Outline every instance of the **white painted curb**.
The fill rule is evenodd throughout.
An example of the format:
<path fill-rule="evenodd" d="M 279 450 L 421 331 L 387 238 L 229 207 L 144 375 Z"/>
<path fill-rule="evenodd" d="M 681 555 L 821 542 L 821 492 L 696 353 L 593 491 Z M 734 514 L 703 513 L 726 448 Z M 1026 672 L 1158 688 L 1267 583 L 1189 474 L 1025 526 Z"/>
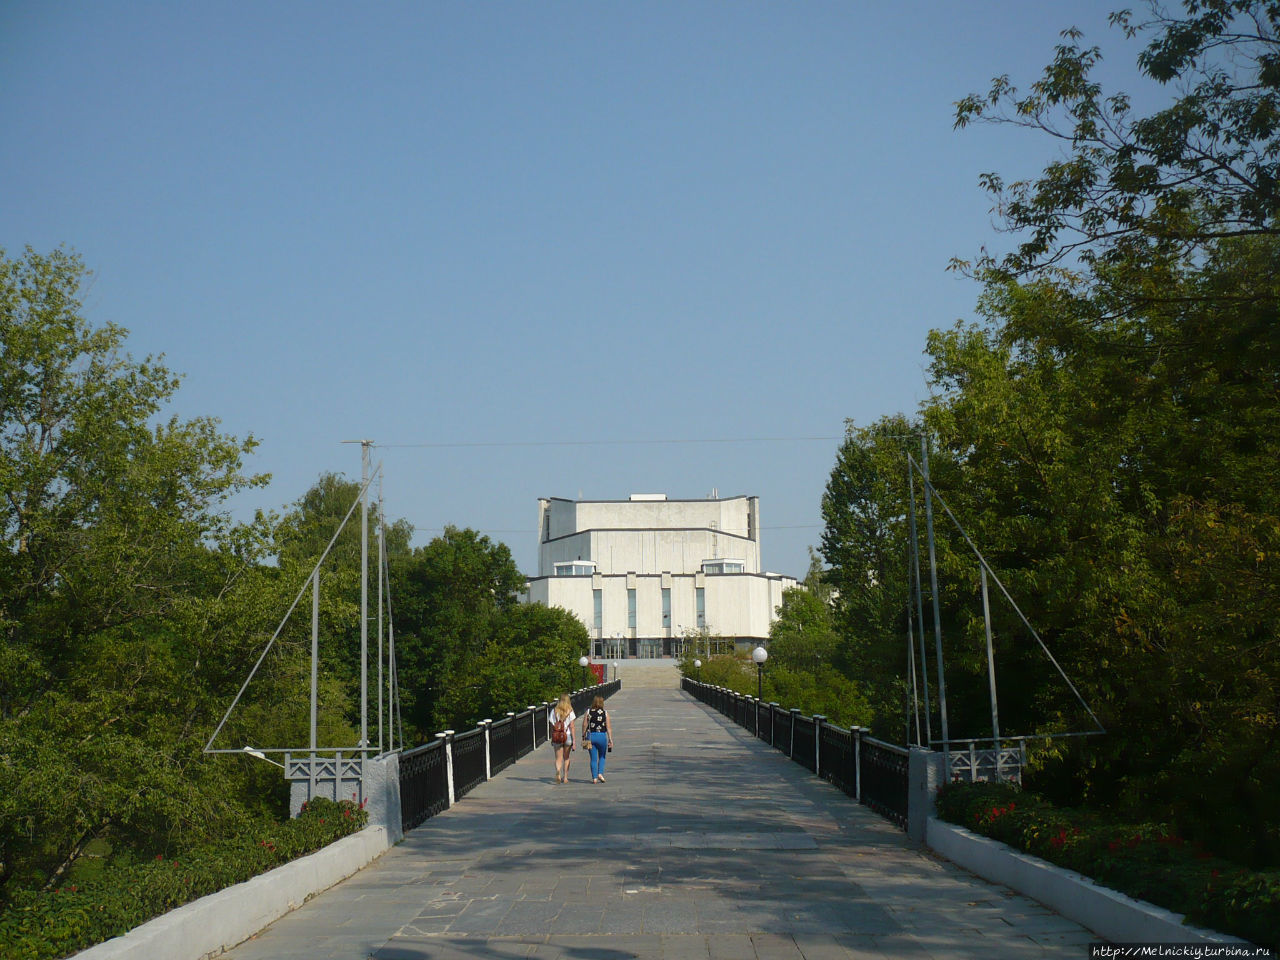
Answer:
<path fill-rule="evenodd" d="M 76 960 L 196 960 L 217 955 L 247 939 L 317 894 L 359 871 L 391 846 L 385 826 L 369 826 L 320 850 L 243 882 L 199 899 L 153 919 L 122 935 L 73 955 Z"/>
<path fill-rule="evenodd" d="M 931 817 L 927 823 L 926 844 L 937 853 L 987 880 L 1007 886 L 1038 901 L 1114 943 L 1169 943 L 1242 944 L 1247 942 L 1222 933 L 1183 924 L 1184 916 L 1107 888 L 1082 875 L 1012 849 L 1006 845 L 963 828 Z"/>

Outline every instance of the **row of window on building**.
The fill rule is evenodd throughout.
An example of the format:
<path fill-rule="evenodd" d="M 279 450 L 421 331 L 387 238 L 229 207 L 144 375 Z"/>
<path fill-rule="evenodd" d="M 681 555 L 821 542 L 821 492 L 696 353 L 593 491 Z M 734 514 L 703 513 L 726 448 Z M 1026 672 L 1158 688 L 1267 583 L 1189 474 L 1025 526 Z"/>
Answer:
<path fill-rule="evenodd" d="M 603 629 L 603 590 L 593 589 L 593 625 L 598 637 Z M 672 624 L 671 603 L 671 588 L 661 588 L 661 621 L 663 629 L 670 629 Z M 695 588 L 696 618 L 696 627 L 703 630 L 706 625 L 705 588 Z M 630 587 L 627 591 L 627 627 L 633 630 L 637 628 L 637 602 L 636 589 Z"/>
<path fill-rule="evenodd" d="M 589 576 L 596 572 L 596 564 L 592 561 L 575 560 L 554 563 L 554 577 Z M 705 560 L 700 566 L 703 573 L 712 575 L 733 574 L 740 574 L 745 572 L 745 561 L 737 559 Z"/>

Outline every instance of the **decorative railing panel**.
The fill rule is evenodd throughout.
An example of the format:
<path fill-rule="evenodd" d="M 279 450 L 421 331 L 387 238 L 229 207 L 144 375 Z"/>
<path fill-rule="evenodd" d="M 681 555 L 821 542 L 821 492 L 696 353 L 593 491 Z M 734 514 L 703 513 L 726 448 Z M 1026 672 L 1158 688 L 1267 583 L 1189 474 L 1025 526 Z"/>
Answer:
<path fill-rule="evenodd" d="M 823 724 L 820 730 L 821 776 L 828 780 L 844 792 L 853 796 L 857 796 L 857 781 L 855 763 L 854 739 L 850 730 L 829 724 Z"/>
<path fill-rule="evenodd" d="M 457 736 L 452 740 L 454 797 L 455 801 L 486 780 L 485 757 L 485 741 L 483 728 L 479 728 Z"/>
<path fill-rule="evenodd" d="M 790 754 L 791 714 L 774 704 L 770 708 L 772 720 L 772 737 L 771 744 L 777 749 Z"/>
<path fill-rule="evenodd" d="M 289 780 L 303 780 L 313 778 L 318 781 L 360 782 L 362 774 L 362 764 L 360 756 L 344 757 L 340 750 L 333 756 L 323 756 L 307 754 L 300 756 L 292 754 L 285 754 L 285 778 Z"/>
<path fill-rule="evenodd" d="M 534 750 L 536 745 L 540 745 L 546 740 L 545 719 L 545 707 L 534 707 L 533 709 L 524 711 L 516 715 L 514 719 L 515 735 L 515 755 L 518 760 Z"/>
<path fill-rule="evenodd" d="M 791 717 L 793 726 L 792 741 L 792 759 L 810 771 L 815 773 L 815 741 L 816 737 L 815 722 L 812 718 L 798 715 L 793 713 Z"/>
<path fill-rule="evenodd" d="M 399 760 L 399 773 L 402 817 L 402 829 L 408 831 L 449 806 L 449 787 L 445 745 L 442 739 L 402 753 Z"/>
<path fill-rule="evenodd" d="M 950 770 L 948 779 L 969 782 L 1001 781 L 1021 784 L 1026 749 L 1024 740 L 1008 742 L 997 750 L 993 741 L 982 741 L 993 745 L 989 748 L 978 748 L 978 741 L 969 741 L 956 745 L 949 753 Z"/>
<path fill-rule="evenodd" d="M 507 717 L 492 724 L 489 731 L 490 739 L 490 772 L 494 775 L 514 763 L 517 757 L 516 744 L 516 717 Z"/>
<path fill-rule="evenodd" d="M 909 752 L 904 748 L 863 736 L 861 740 L 860 752 L 861 768 L 861 801 L 902 828 L 906 828 L 908 809 L 908 774 Z"/>

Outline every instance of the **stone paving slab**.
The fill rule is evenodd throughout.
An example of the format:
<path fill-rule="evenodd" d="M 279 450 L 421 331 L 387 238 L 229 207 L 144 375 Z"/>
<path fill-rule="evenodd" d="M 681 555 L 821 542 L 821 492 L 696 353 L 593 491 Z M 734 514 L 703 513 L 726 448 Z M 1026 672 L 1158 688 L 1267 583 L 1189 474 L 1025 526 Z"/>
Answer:
<path fill-rule="evenodd" d="M 475 789 L 453 809 L 427 821 L 374 863 L 224 955 L 234 960 L 447 960 L 518 957 L 617 960 L 917 960 L 1083 958 L 1096 936 L 1034 902 L 975 877 L 911 844 L 901 831 L 677 689 L 625 688 L 609 701 L 616 741 L 604 784 L 592 785 L 585 756 L 576 753 L 569 785 L 553 783 L 551 754 L 545 746 Z"/>

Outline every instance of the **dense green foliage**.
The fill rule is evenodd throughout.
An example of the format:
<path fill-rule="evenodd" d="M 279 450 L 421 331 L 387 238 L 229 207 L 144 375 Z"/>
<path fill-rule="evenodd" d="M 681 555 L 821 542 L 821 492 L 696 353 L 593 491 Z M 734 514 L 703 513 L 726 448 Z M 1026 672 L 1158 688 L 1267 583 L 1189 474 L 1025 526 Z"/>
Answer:
<path fill-rule="evenodd" d="M 185 851 L 178 860 L 159 855 L 148 861 L 117 861 L 91 878 L 45 890 L 20 892 L 0 916 L 0 960 L 53 960 L 122 934 L 153 917 L 205 895 L 250 878 L 360 830 L 367 822 L 367 813 L 350 801 L 334 802 L 318 798 L 296 819 L 257 825 L 252 831 L 234 839 L 210 842 Z"/>
<path fill-rule="evenodd" d="M 1185 840 L 1164 823 L 1122 821 L 1095 810 L 1059 809 L 1041 797 L 1005 784 L 945 784 L 936 799 L 940 818 L 1092 878 L 1113 889 L 1185 915 L 1190 922 L 1242 937 L 1272 949 L 1280 948 L 1280 872 L 1255 872 L 1212 856 L 1202 845 Z"/>
<path fill-rule="evenodd" d="M 550 699 L 577 685 L 577 659 L 589 644 L 584 625 L 565 610 L 520 604 L 524 581 L 507 547 L 473 530 L 450 526 L 423 547 L 410 548 L 412 529 L 405 521 L 386 522 L 384 548 L 390 597 L 382 610 L 386 627 L 394 626 L 398 684 L 402 700 L 405 741 L 411 745 L 427 741 L 442 729 L 464 729 L 513 708 Z M 323 566 L 325 610 L 335 610 L 324 631 L 330 676 L 340 678 L 344 689 L 358 689 L 360 665 L 360 531 L 358 510 L 334 543 Z M 288 566 L 296 583 L 304 579 L 359 496 L 360 483 L 327 474 L 294 505 L 275 530 L 281 568 Z M 346 699 L 347 721 L 358 728 L 359 702 Z M 376 616 L 376 584 L 371 582 L 369 590 L 370 617 Z M 370 521 L 376 529 L 380 515 L 375 503 L 370 509 Z M 371 564 L 376 565 L 377 544 L 370 538 Z M 368 639 L 373 659 L 376 639 L 372 630 Z"/>
<path fill-rule="evenodd" d="M 1142 69 L 1181 90 L 1170 110 L 1137 120 L 1087 78 L 1097 54 L 1068 41 L 1027 99 L 1000 79 L 992 96 L 961 101 L 959 122 L 994 116 L 1043 129 L 1054 111 L 1068 119 L 1067 159 L 1002 196 L 1009 226 L 1028 238 L 1009 258 L 979 260 L 981 322 L 934 333 L 929 341 L 931 399 L 909 423 L 897 417 L 848 431 L 824 498 L 826 579 L 839 590 L 835 614 L 846 648 L 842 670 L 865 686 L 880 736 L 901 728 L 909 666 L 905 622 L 909 605 L 906 453 L 919 457 L 918 433 L 930 436 L 932 481 L 1106 729 L 1107 736 L 1056 742 L 1036 755 L 1033 782 L 1056 799 L 1160 820 L 1228 857 L 1257 866 L 1280 864 L 1280 652 L 1277 560 L 1280 538 L 1280 249 L 1270 168 L 1280 147 L 1274 120 L 1280 8 L 1265 3 L 1189 2 L 1182 20 L 1156 11 Z M 989 736 L 991 727 L 977 558 L 940 508 L 937 520 L 939 604 L 951 737 Z M 1088 730 L 1096 725 L 993 582 L 991 588 L 1001 727 L 1004 734 Z M 930 583 L 926 568 L 923 587 L 926 651 L 934 737 L 940 736 Z M 1122 123 L 1101 120 L 1106 105 L 1125 114 Z M 1221 73 L 1226 50 L 1235 57 L 1229 82 Z M 921 525 L 924 505 L 917 480 L 914 500 Z"/>
<path fill-rule="evenodd" d="M 441 729 L 466 729 L 482 719 L 500 717 L 507 711 L 553 698 L 581 684 L 577 659 L 589 647 L 585 625 L 565 610 L 518 603 L 524 581 L 506 546 L 472 530 L 447 527 L 442 535 L 392 566 L 392 586 L 396 596 L 397 652 L 407 738 L 424 741 Z"/>
<path fill-rule="evenodd" d="M 203 747 L 279 626 L 278 634 L 213 746 L 297 747 L 309 741 L 310 599 L 280 624 L 356 498 L 359 485 L 328 474 L 281 515 L 235 523 L 226 507 L 231 496 L 266 479 L 245 475 L 241 464 L 256 442 L 224 436 L 215 420 L 164 418 L 180 380 L 155 359 L 136 360 L 123 352 L 126 332 L 117 326 L 92 327 L 78 301 L 87 272 L 78 258 L 61 250 L 45 255 L 28 249 L 15 259 L 0 253 L 0 784 L 0 929 L 11 931 L 36 914 L 54 942 L 136 921 L 140 912 L 172 905 L 163 883 L 131 904 L 106 900 L 93 923 L 49 899 L 53 890 L 97 890 L 112 877 L 136 878 L 139 862 L 194 863 L 213 845 L 270 835 L 287 818 L 287 786 L 277 768 L 246 755 L 207 755 Z M 414 740 L 559 694 L 577 684 L 576 659 L 587 644 L 585 628 L 564 611 L 522 607 L 515 601 L 523 582 L 505 546 L 457 529 L 413 551 L 407 523 L 387 522 L 385 545 L 398 633 L 406 738 Z M 359 511 L 322 564 L 317 734 L 322 745 L 355 746 L 360 737 Z M 369 736 L 376 740 L 376 636 L 370 631 Z M 212 865 L 192 882 L 204 893 L 231 875 Z M 370 617 L 379 598 L 371 572 Z M 59 904 L 89 902 L 60 894 Z"/>
<path fill-rule="evenodd" d="M 120 353 L 125 331 L 111 325 L 92 330 L 80 314 L 78 292 L 85 270 L 76 258 L 60 251 L 44 256 L 29 250 L 18 260 L 0 256 L 0 479 L 5 503 L 0 554 L 0 780 L 0 897 L 15 879 L 20 885 L 55 882 L 92 841 L 126 837 L 152 851 L 226 832 L 252 811 L 228 798 L 239 795 L 259 810 L 277 804 L 266 778 L 247 764 L 208 765 L 199 754 L 213 713 L 235 693 L 230 666 L 249 656 L 246 625 L 271 598 L 271 584 L 244 572 L 264 548 L 264 525 L 234 525 L 220 509 L 227 496 L 259 480 L 241 474 L 241 457 L 255 445 L 221 436 L 212 420 L 161 420 L 158 413 L 177 388 L 177 379 L 155 360 L 136 362 Z"/>
<path fill-rule="evenodd" d="M 1068 29 L 1043 75 L 1023 94 L 1004 76 L 995 78 L 988 93 L 968 95 L 957 104 L 956 126 L 982 121 L 1010 124 L 1045 133 L 1060 142 L 1064 155 L 1035 178 L 1010 182 L 994 172 L 981 178 L 1008 230 L 1023 237 L 1012 253 L 998 259 L 985 254 L 978 262 L 980 272 L 994 271 L 1008 279 L 1079 257 L 1087 264 L 1156 263 L 1231 237 L 1275 235 L 1280 207 L 1280 51 L 1280 8 L 1271 0 L 1185 0 L 1177 13 L 1153 0 L 1148 0 L 1148 20 L 1136 20 L 1129 10 L 1116 11 L 1110 19 L 1130 39 L 1146 33 L 1151 39 L 1136 60 L 1140 71 L 1170 94 L 1167 104 L 1147 117 L 1135 116 L 1128 94 L 1107 94 L 1091 74 L 1102 59 L 1099 47 L 1083 47 L 1079 30 Z"/>
<path fill-rule="evenodd" d="M 1172 92 L 1168 108 L 1136 118 L 1123 94 L 1106 95 L 1090 75 L 1099 55 L 1070 31 L 1044 75 L 1024 96 L 1005 79 L 957 105 L 957 125 L 992 119 L 1057 135 L 1065 155 L 1030 181 L 984 176 L 1017 246 L 967 265 L 983 285 L 978 322 L 936 332 L 928 340 L 931 398 L 916 414 L 848 428 L 822 500 L 824 569 L 786 597 L 771 638 L 764 697 L 896 740 L 940 735 L 933 607 L 945 658 L 950 736 L 979 738 L 992 732 L 977 559 L 948 517 L 937 514 L 938 591 L 924 575 L 924 617 L 909 634 L 912 505 L 923 539 L 925 502 L 906 462 L 928 435 L 932 481 L 1103 725 L 1107 736 L 1056 741 L 1037 753 L 1029 781 L 1056 801 L 1118 811 L 1252 867 L 1280 866 L 1280 485 L 1280 193 L 1280 6 L 1258 0 L 1185 0 L 1178 16 L 1155 7 L 1147 24 L 1116 15 L 1125 32 L 1151 34 L 1138 65 Z M 163 418 L 179 381 L 161 362 L 122 354 L 125 330 L 86 322 L 78 299 L 86 270 L 73 254 L 27 252 L 0 260 L 0 885 L 0 906 L 80 882 L 105 862 L 112 872 L 260 830 L 283 816 L 285 793 L 276 769 L 246 757 L 206 757 L 201 748 L 354 499 L 356 484 L 327 475 L 282 517 L 232 522 L 227 498 L 264 480 L 242 471 L 255 442 L 223 436 L 215 420 Z M 406 738 L 410 743 L 573 687 L 587 631 L 567 612 L 518 604 L 522 580 L 505 545 L 458 527 L 413 550 L 407 524 L 391 522 L 385 534 Z M 1003 734 L 1089 730 L 1095 723 L 993 583 L 992 616 Z M 319 728 L 323 742 L 354 745 L 359 736 L 358 527 L 341 535 L 324 568 Z M 305 744 L 309 624 L 293 617 L 218 740 L 221 746 Z M 1275 877 L 1265 873 L 1240 878 L 1197 915 L 1215 927 L 1250 911 L 1273 922 Z M 749 660 L 708 656 L 700 679 L 754 694 L 757 674 Z M 931 705 L 916 728 L 912 696 Z"/>
<path fill-rule="evenodd" d="M 776 702 L 786 709 L 797 707 L 805 713 L 825 716 L 832 723 L 843 726 L 864 725 L 874 714 L 859 685 L 848 677 L 841 659 L 846 649 L 833 626 L 830 605 L 817 584 L 813 589 L 791 589 L 783 592 L 783 603 L 771 631 L 768 665 L 759 674 L 748 652 L 722 655 L 703 655 L 701 668 L 694 668 L 694 653 L 690 650 L 677 664 L 685 676 L 754 697 L 759 687 L 764 702 Z"/>

